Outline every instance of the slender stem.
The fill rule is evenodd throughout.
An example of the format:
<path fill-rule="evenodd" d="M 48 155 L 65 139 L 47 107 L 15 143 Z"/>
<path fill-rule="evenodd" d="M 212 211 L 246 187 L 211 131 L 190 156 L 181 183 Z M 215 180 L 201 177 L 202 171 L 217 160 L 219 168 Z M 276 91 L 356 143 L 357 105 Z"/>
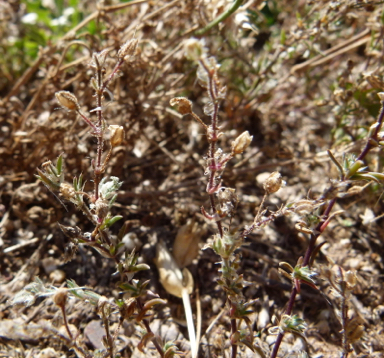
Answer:
<path fill-rule="evenodd" d="M 102 67 L 98 60 L 97 56 L 95 56 L 94 60 L 96 64 L 96 74 L 97 88 L 96 90 L 97 126 L 100 132 L 97 137 L 98 144 L 97 145 L 97 150 L 96 161 L 94 164 L 94 193 L 96 201 L 99 197 L 99 185 L 101 178 L 102 172 L 101 167 L 101 163 L 104 143 L 103 134 L 104 130 L 103 126 L 102 105 L 103 92 Z"/>
<path fill-rule="evenodd" d="M 187 288 L 183 288 L 182 293 L 182 297 L 185 313 L 187 324 L 188 333 L 191 347 L 191 352 L 192 358 L 196 358 L 198 353 L 198 344 L 196 338 L 195 328 L 193 320 L 192 310 L 191 306 L 189 293 Z"/>
<path fill-rule="evenodd" d="M 335 198 L 331 200 L 330 200 L 328 204 L 326 209 L 323 214 L 323 219 L 317 226 L 314 231 L 314 234 L 311 235 L 308 247 L 303 260 L 302 265 L 302 266 L 306 266 L 310 263 L 311 256 L 315 247 L 316 242 L 318 238 L 324 230 L 326 228 L 323 228 L 323 223 L 327 220 L 329 216 L 331 211 L 336 203 L 336 198 Z"/>
<path fill-rule="evenodd" d="M 107 156 L 107 160 L 102 165 L 102 157 L 104 146 L 104 123 L 102 103 L 103 98 L 103 94 L 109 84 L 115 76 L 120 68 L 124 62 L 124 59 L 119 59 L 110 75 L 109 75 L 105 81 L 103 81 L 102 76 L 102 67 L 98 60 L 96 56 L 94 59 L 97 69 L 96 77 L 97 85 L 96 95 L 97 121 L 97 126 L 98 130 L 97 137 L 98 142 L 97 147 L 97 152 L 95 165 L 94 170 L 94 193 L 96 201 L 99 197 L 99 186 L 101 177 L 105 170 L 105 166 L 109 159 L 111 153 Z"/>
<path fill-rule="evenodd" d="M 233 4 L 230 8 L 215 19 L 202 29 L 195 31 L 194 35 L 199 36 L 204 34 L 208 31 L 226 19 L 232 14 L 242 5 L 243 1 L 244 0 L 235 0 Z"/>
<path fill-rule="evenodd" d="M 94 126 L 96 125 L 80 111 L 76 112 L 81 116 L 84 121 L 93 129 L 96 134 L 100 131 L 99 130 L 97 126 Z"/>
<path fill-rule="evenodd" d="M 254 223 L 257 223 L 259 221 L 260 215 L 264 205 L 264 203 L 268 195 L 269 194 L 265 193 L 260 204 L 259 208 L 254 220 Z"/>
<path fill-rule="evenodd" d="M 103 83 L 101 89 L 101 93 L 103 93 L 107 87 L 108 85 L 117 73 L 120 68 L 124 62 L 124 59 L 119 59 L 110 75 L 108 77 Z"/>
<path fill-rule="evenodd" d="M 279 349 L 282 342 L 282 340 L 284 336 L 284 334 L 280 332 L 277 337 L 276 341 L 274 345 L 273 350 L 271 354 L 271 358 L 273 358 L 277 357 L 277 354 Z"/>
<path fill-rule="evenodd" d="M 94 218 L 87 205 L 86 205 L 83 201 L 81 206 L 79 206 L 79 210 L 81 210 L 86 217 L 95 225 L 97 225 L 97 221 Z"/>
<path fill-rule="evenodd" d="M 236 318 L 231 318 L 231 330 L 232 334 L 235 334 L 237 331 L 237 325 Z M 237 344 L 232 344 L 232 358 L 236 358 L 237 352 Z M 232 303 L 231 304 L 232 306 Z"/>
<path fill-rule="evenodd" d="M 215 70 L 212 70 L 206 65 L 205 60 L 199 60 L 199 64 L 203 67 L 207 74 L 209 79 L 208 84 L 208 89 L 207 89 L 210 99 L 213 103 L 213 110 L 211 116 L 211 126 L 206 128 L 208 140 L 210 144 L 208 157 L 209 175 L 207 190 L 209 194 L 212 213 L 214 216 L 217 212 L 215 203 L 214 196 L 215 187 L 218 185 L 216 181 L 217 165 L 218 164 L 215 157 L 216 149 L 216 143 L 218 139 L 218 124 L 217 126 L 218 119 L 219 103 L 217 99 L 217 84 L 215 80 Z M 216 221 L 216 223 L 220 236 L 223 237 L 223 230 L 222 225 L 220 221 Z"/>
<path fill-rule="evenodd" d="M 208 197 L 210 197 L 211 208 L 214 215 L 217 212 L 215 203 L 214 198 L 214 194 L 212 194 Z M 217 227 L 221 238 L 222 236 L 223 238 L 223 230 L 222 226 L 221 221 L 216 221 Z"/>
<path fill-rule="evenodd" d="M 318 224 L 310 238 L 309 244 L 302 263 L 302 266 L 307 266 L 309 263 L 317 240 L 320 235 L 325 228 L 322 228 L 323 223 L 325 222 L 329 215 L 336 202 L 336 198 L 330 201 L 325 211 L 323 216 L 323 220 Z M 295 285 L 293 285 L 289 301 L 286 309 L 285 314 L 290 315 L 292 313 L 297 293 L 298 293 Z M 272 352 L 270 358 L 276 358 L 276 357 L 284 336 L 284 332 L 279 332 Z"/>
<path fill-rule="evenodd" d="M 341 280 L 340 284 L 341 288 L 336 290 L 340 294 L 341 298 L 341 313 L 342 335 L 342 343 L 344 351 L 343 357 L 347 358 L 349 354 L 349 347 L 347 334 L 348 316 L 348 305 L 346 304 L 346 300 L 345 291 L 346 285 L 342 269 L 339 266 L 339 273 Z"/>
<path fill-rule="evenodd" d="M 106 316 L 103 307 L 102 311 L 103 321 L 105 329 L 107 343 L 109 347 L 108 348 L 109 354 L 111 358 L 114 358 L 114 352 L 113 341 L 110 332 L 108 319 Z"/>
<path fill-rule="evenodd" d="M 345 301 L 346 299 L 344 293 L 342 296 L 341 308 L 342 320 L 342 329 L 343 327 L 342 334 L 342 340 L 344 352 L 344 357 L 347 358 L 349 353 L 349 347 L 347 333 L 347 332 L 348 312 L 347 314 L 348 307 Z"/>
<path fill-rule="evenodd" d="M 69 327 L 66 314 L 65 307 L 66 306 L 62 306 L 60 307 L 62 312 L 62 313 L 65 327 L 68 334 L 71 340 L 73 341 L 73 336 L 69 328 Z"/>
<path fill-rule="evenodd" d="M 381 107 L 379 115 L 377 121 L 376 120 L 377 125 L 375 129 L 371 135 L 367 140 L 366 146 L 364 148 L 356 160 L 361 160 L 365 158 L 365 157 L 368 153 L 374 146 L 373 140 L 374 142 L 375 140 L 376 142 L 379 131 L 381 130 L 384 118 L 384 101 L 381 101 Z"/>
<path fill-rule="evenodd" d="M 109 152 L 108 150 L 107 156 L 106 156 L 103 164 L 102 165 L 102 171 L 104 172 L 108 162 L 109 162 L 110 159 L 112 154 L 113 148 L 114 147 L 110 147 Z"/>

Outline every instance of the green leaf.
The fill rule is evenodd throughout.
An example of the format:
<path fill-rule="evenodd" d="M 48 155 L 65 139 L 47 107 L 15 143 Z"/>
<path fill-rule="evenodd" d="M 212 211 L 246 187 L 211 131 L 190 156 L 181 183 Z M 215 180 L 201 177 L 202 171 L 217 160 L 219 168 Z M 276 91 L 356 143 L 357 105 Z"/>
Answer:
<path fill-rule="evenodd" d="M 108 218 L 108 217 L 105 219 L 103 224 L 101 225 L 100 229 L 103 230 L 109 228 L 115 223 L 124 217 L 120 216 L 122 215 L 118 215 L 111 218 Z"/>
<path fill-rule="evenodd" d="M 128 226 L 126 222 L 125 222 L 120 229 L 118 234 L 117 237 L 117 241 L 120 243 L 121 242 L 123 238 L 126 233 Z"/>
<path fill-rule="evenodd" d="M 58 175 L 61 175 L 62 171 L 63 163 L 63 157 L 61 153 L 57 160 L 56 164 L 56 168 Z"/>
<path fill-rule="evenodd" d="M 109 203 L 109 207 L 111 207 L 115 201 L 117 197 L 117 194 L 114 194 L 110 200 Z"/>
<path fill-rule="evenodd" d="M 132 292 L 136 293 L 139 292 L 136 287 L 127 283 L 122 283 L 117 286 L 124 291 L 128 292 Z"/>
<path fill-rule="evenodd" d="M 281 30 L 280 38 L 280 42 L 283 46 L 285 44 L 286 40 L 286 33 L 284 29 Z"/>
<path fill-rule="evenodd" d="M 374 176 L 369 173 L 364 173 L 366 174 L 357 174 L 353 175 L 350 179 L 355 180 L 365 180 L 369 181 L 372 180 L 378 183 L 379 183 L 379 180 Z"/>
<path fill-rule="evenodd" d="M 139 272 L 137 271 L 149 270 L 150 268 L 150 266 L 146 264 L 139 264 L 135 266 L 134 269 L 135 273 L 136 271 Z"/>
<path fill-rule="evenodd" d="M 37 169 L 37 170 L 39 174 L 40 175 L 34 175 L 45 184 L 48 186 L 51 186 L 52 184 L 52 182 L 50 180 L 41 170 Z"/>

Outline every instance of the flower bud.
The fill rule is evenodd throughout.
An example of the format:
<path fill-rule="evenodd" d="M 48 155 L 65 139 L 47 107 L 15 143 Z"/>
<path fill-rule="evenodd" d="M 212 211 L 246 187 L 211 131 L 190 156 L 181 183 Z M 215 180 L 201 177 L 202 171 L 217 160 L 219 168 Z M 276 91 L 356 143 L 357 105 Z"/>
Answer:
<path fill-rule="evenodd" d="M 253 136 L 250 136 L 248 131 L 245 131 L 235 139 L 236 140 L 232 142 L 232 154 L 240 154 L 244 152 L 245 150 L 250 144 L 253 138 Z"/>
<path fill-rule="evenodd" d="M 124 43 L 121 47 L 118 53 L 118 58 L 124 58 L 127 56 L 131 56 L 135 55 L 136 50 L 138 43 L 138 39 L 130 39 L 132 40 L 128 40 L 125 44 Z"/>
<path fill-rule="evenodd" d="M 267 179 L 264 184 L 264 188 L 268 195 L 276 192 L 283 186 L 283 182 L 282 177 L 280 173 L 276 171 L 276 172 L 271 173 L 269 177 Z"/>
<path fill-rule="evenodd" d="M 60 91 L 55 93 L 55 95 L 60 105 L 64 108 L 70 110 L 79 110 L 80 108 L 78 101 L 75 95 L 74 96 L 71 92 L 65 91 Z"/>
<path fill-rule="evenodd" d="M 204 42 L 200 40 L 193 38 L 184 41 L 184 46 L 186 57 L 191 60 L 197 61 L 202 58 L 205 54 L 206 53 L 206 49 L 204 46 Z"/>
<path fill-rule="evenodd" d="M 122 126 L 114 125 L 110 125 L 108 128 L 110 132 L 110 143 L 112 147 L 115 147 L 121 144 L 124 139 L 124 129 Z"/>
<path fill-rule="evenodd" d="M 170 105 L 173 106 L 177 106 L 177 109 L 179 113 L 183 115 L 192 113 L 192 102 L 187 99 L 188 98 L 182 97 L 175 97 L 170 100 Z"/>

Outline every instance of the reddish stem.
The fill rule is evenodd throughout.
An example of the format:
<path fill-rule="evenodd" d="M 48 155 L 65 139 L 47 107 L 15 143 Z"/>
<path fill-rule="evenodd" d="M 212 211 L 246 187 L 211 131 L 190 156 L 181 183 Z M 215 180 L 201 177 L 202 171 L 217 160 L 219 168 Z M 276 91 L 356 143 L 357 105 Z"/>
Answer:
<path fill-rule="evenodd" d="M 318 224 L 310 238 L 309 244 L 302 263 L 302 266 L 308 266 L 309 264 L 318 238 L 322 233 L 325 229 L 327 225 L 324 225 L 328 218 L 335 204 L 336 204 L 337 198 L 333 198 L 335 199 L 330 200 L 325 211 L 323 215 L 323 220 Z M 367 140 L 366 144 L 364 148 L 359 155 L 356 160 L 363 160 L 369 152 L 374 146 L 374 141 L 376 141 L 378 134 L 381 129 L 383 123 L 384 117 L 384 101 L 382 101 L 379 115 L 377 121 L 376 120 L 377 125 L 375 129 L 371 135 Z M 290 315 L 292 313 L 296 296 L 298 292 L 295 286 L 293 286 L 290 297 L 285 314 Z M 284 336 L 284 332 L 280 332 L 277 338 L 272 352 L 270 358 L 276 358 L 279 349 Z"/>

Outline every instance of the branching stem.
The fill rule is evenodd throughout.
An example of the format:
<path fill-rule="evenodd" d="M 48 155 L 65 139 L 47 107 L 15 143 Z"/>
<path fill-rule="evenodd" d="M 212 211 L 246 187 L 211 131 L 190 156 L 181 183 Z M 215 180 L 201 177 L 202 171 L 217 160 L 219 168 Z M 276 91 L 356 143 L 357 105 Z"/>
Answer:
<path fill-rule="evenodd" d="M 314 230 L 310 238 L 309 244 L 304 257 L 302 264 L 303 267 L 309 265 L 311 261 L 311 257 L 314 251 L 318 237 L 322 234 L 326 227 L 323 225 L 329 217 L 332 210 L 336 203 L 337 199 L 336 197 L 328 202 L 328 204 L 324 212 L 323 217 L 321 221 Z M 370 151 L 374 146 L 372 143 L 377 140 L 378 134 L 382 127 L 384 118 L 384 101 L 381 101 L 381 107 L 380 112 L 378 118 L 376 122 L 377 126 L 371 135 L 367 140 L 366 144 L 364 148 L 359 155 L 356 160 L 363 160 Z M 290 297 L 285 314 L 290 315 L 292 313 L 296 296 L 298 292 L 295 286 L 293 286 Z M 279 333 L 272 352 L 270 358 L 276 358 L 283 338 L 285 334 L 281 332 Z M 345 344 L 343 343 L 343 344 L 345 348 Z M 344 342 L 344 336 L 343 339 Z"/>

